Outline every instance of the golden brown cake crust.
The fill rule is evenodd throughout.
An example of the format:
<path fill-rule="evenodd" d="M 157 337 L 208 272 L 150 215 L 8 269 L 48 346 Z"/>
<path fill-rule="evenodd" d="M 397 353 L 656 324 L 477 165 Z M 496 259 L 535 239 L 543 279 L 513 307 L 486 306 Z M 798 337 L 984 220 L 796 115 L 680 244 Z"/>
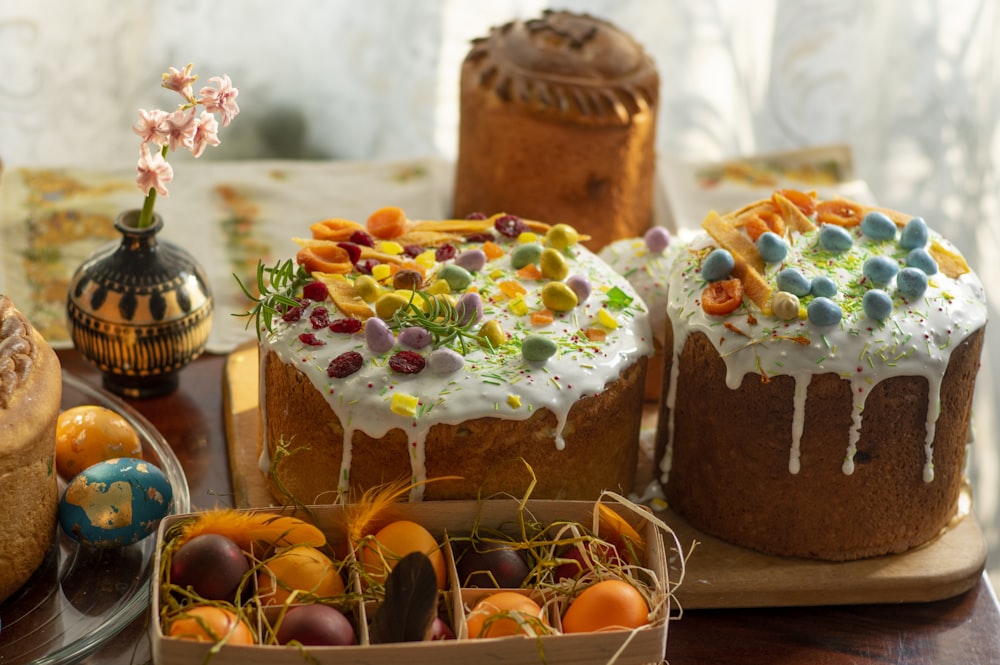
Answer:
<path fill-rule="evenodd" d="M 600 394 L 580 400 L 570 411 L 563 433 L 566 448 L 558 450 L 554 442 L 555 415 L 542 409 L 525 421 L 481 417 L 456 426 L 440 424 L 431 428 L 426 443 L 426 476 L 430 479 L 461 474 L 464 479 L 430 482 L 423 499 L 469 499 L 501 492 L 522 496 L 532 479 L 525 463 L 534 470 L 537 482 L 531 497 L 554 499 L 594 499 L 605 489 L 621 492 L 631 491 L 634 482 L 646 360 L 643 356 Z M 343 429 L 326 400 L 297 368 L 283 363 L 273 352 L 266 352 L 263 364 L 263 411 L 273 473 L 267 475 L 272 494 L 305 502 L 333 502 L 336 498 L 343 446 Z M 353 438 L 350 480 L 352 494 L 391 481 L 411 479 L 411 465 L 404 432 L 395 428 L 380 440 L 356 431 Z M 278 450 L 280 440 L 286 442 L 284 452 Z"/>
<path fill-rule="evenodd" d="M 4 506 L 6 518 L 4 527 L 0 532 L 0 601 L 8 597 L 24 584 L 40 564 L 49 550 L 55 530 L 58 495 L 54 461 L 56 424 L 61 402 L 61 371 L 58 358 L 50 347 L 5 296 L 0 295 L 0 505 Z"/>
<path fill-rule="evenodd" d="M 587 246 L 596 250 L 614 239 L 641 235 L 650 225 L 652 214 L 656 119 L 659 80 L 655 65 L 632 38 L 609 23 L 586 15 L 547 11 L 541 19 L 513 22 L 492 30 L 489 36 L 475 41 L 461 68 L 459 152 L 456 173 L 454 208 L 456 217 L 483 211 L 503 211 L 529 218 L 568 223 L 592 237 Z"/>
<path fill-rule="evenodd" d="M 673 417 L 674 429 L 670 474 L 665 493 L 671 506 L 702 531 L 765 553 L 835 560 L 847 560 L 905 551 L 935 537 L 955 516 L 957 498 L 964 480 L 964 462 L 973 392 L 983 336 L 982 328 L 963 341 L 953 352 L 941 388 L 942 405 L 934 442 L 934 481 L 923 481 L 925 425 L 928 384 L 923 377 L 895 377 L 879 382 L 867 399 L 853 475 L 842 471 L 852 406 L 850 383 L 832 374 L 816 375 L 809 384 L 801 446 L 802 465 L 798 474 L 789 473 L 794 378 L 778 375 L 765 384 L 759 375 L 749 374 L 737 390 L 727 388 L 725 363 L 702 332 L 690 335 L 680 356 L 678 386 Z M 660 428 L 658 460 L 665 450 L 665 432 Z M 668 323 L 666 347 L 672 348 L 672 330 Z M 671 359 L 667 353 L 664 375 L 669 378 Z M 664 404 L 661 423 L 670 417 Z"/>

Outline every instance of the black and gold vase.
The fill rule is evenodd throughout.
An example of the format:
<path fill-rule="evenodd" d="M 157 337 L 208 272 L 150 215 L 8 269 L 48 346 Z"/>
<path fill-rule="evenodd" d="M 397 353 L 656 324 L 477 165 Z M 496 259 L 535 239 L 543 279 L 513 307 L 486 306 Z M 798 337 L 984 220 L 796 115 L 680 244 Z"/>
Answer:
<path fill-rule="evenodd" d="M 118 395 L 135 398 L 151 397 L 172 392 L 178 386 L 178 372 L 204 351 L 212 325 L 214 304 L 207 278 L 202 269 L 188 252 L 174 244 L 156 238 L 163 225 L 161 217 L 154 213 L 152 224 L 144 228 L 135 227 L 140 210 L 130 210 L 120 214 L 114 222 L 123 239 L 98 250 L 77 269 L 70 281 L 67 302 L 68 325 L 75 348 L 102 372 L 104 387 Z"/>

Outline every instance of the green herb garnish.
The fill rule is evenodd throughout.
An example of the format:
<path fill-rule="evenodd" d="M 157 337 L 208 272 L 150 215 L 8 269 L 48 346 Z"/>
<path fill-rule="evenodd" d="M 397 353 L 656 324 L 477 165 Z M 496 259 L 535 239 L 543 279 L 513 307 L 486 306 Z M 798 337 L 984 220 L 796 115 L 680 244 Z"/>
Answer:
<path fill-rule="evenodd" d="M 295 290 L 305 284 L 309 278 L 304 268 L 296 264 L 294 260 L 289 259 L 268 268 L 259 260 L 256 273 L 256 283 L 259 296 L 255 296 L 235 273 L 233 275 L 243 292 L 255 305 L 245 313 L 237 313 L 233 315 L 247 318 L 246 328 L 253 323 L 256 329 L 258 340 L 260 340 L 264 330 L 271 332 L 274 315 L 281 315 L 290 307 L 299 306 L 299 302 L 291 296 Z"/>

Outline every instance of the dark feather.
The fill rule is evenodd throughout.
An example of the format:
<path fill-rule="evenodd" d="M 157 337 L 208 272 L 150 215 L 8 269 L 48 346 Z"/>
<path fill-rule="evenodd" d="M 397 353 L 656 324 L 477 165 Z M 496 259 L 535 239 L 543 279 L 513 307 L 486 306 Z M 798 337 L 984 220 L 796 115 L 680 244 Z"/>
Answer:
<path fill-rule="evenodd" d="M 422 641 L 429 639 L 434 619 L 437 613 L 438 592 L 435 571 L 427 555 L 415 551 L 401 559 L 390 573 L 385 583 L 385 598 L 376 611 L 369 628 L 371 643 L 384 643 Z"/>

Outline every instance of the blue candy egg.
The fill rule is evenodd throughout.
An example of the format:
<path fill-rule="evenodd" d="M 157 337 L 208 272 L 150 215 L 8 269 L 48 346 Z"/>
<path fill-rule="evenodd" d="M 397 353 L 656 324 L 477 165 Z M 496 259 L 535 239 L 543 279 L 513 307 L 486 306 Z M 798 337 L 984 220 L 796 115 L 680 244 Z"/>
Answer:
<path fill-rule="evenodd" d="M 865 215 L 860 224 L 860 229 L 864 235 L 875 240 L 894 240 L 896 232 L 896 225 L 888 216 L 883 213 L 876 211 L 872 211 Z"/>
<path fill-rule="evenodd" d="M 901 270 L 897 277 L 897 289 L 905 296 L 909 298 L 916 298 L 921 296 L 926 290 L 928 286 L 928 280 L 927 276 L 922 270 L 912 267 L 906 267 Z"/>
<path fill-rule="evenodd" d="M 103 548 L 119 547 L 135 543 L 155 532 L 161 519 L 171 512 L 173 495 L 170 482 L 159 468 L 147 461 L 131 458 L 113 458 L 88 467 L 69 482 L 61 498 L 58 513 L 60 525 L 69 536 L 83 544 Z"/>
<path fill-rule="evenodd" d="M 886 292 L 878 289 L 872 289 L 864 294 L 862 301 L 862 305 L 866 316 L 872 319 L 882 321 L 890 316 L 893 306 L 891 298 Z"/>
<path fill-rule="evenodd" d="M 811 283 L 810 290 L 811 295 L 821 297 L 832 298 L 837 294 L 838 290 L 836 282 L 832 279 L 823 275 L 814 277 Z"/>
<path fill-rule="evenodd" d="M 925 247 L 929 239 L 929 232 L 925 221 L 919 217 L 914 217 L 905 225 L 900 235 L 899 244 L 903 249 L 913 249 Z"/>
<path fill-rule="evenodd" d="M 864 276 L 877 285 L 887 285 L 896 275 L 899 270 L 898 264 L 890 258 L 885 256 L 874 256 L 867 259 L 863 265 L 862 270 Z"/>
<path fill-rule="evenodd" d="M 733 256 L 728 250 L 721 248 L 712 250 L 702 263 L 701 274 L 706 281 L 715 281 L 727 278 L 730 274 L 734 267 L 735 263 Z"/>
<path fill-rule="evenodd" d="M 853 239 L 849 232 L 843 228 L 834 224 L 825 224 L 820 227 L 819 236 L 819 244 L 824 250 L 840 253 L 849 250 L 853 245 Z"/>
<path fill-rule="evenodd" d="M 758 251 L 766 263 L 775 263 L 783 261 L 787 255 L 788 249 L 787 244 L 783 238 L 774 232 L 768 231 L 763 233 L 758 237 L 757 244 Z"/>
<path fill-rule="evenodd" d="M 792 268 L 785 268 L 778 273 L 776 277 L 776 281 L 779 291 L 784 291 L 800 297 L 810 294 L 811 282 L 798 269 Z"/>
<path fill-rule="evenodd" d="M 809 321 L 814 325 L 824 327 L 835 325 L 840 322 L 842 315 L 842 309 L 833 301 L 824 297 L 817 297 L 810 302 L 807 308 L 807 313 Z"/>
<path fill-rule="evenodd" d="M 917 248 L 910 251 L 906 258 L 906 262 L 907 266 L 919 269 L 929 276 L 938 273 L 938 267 L 936 262 L 929 252 L 922 248 Z"/>

